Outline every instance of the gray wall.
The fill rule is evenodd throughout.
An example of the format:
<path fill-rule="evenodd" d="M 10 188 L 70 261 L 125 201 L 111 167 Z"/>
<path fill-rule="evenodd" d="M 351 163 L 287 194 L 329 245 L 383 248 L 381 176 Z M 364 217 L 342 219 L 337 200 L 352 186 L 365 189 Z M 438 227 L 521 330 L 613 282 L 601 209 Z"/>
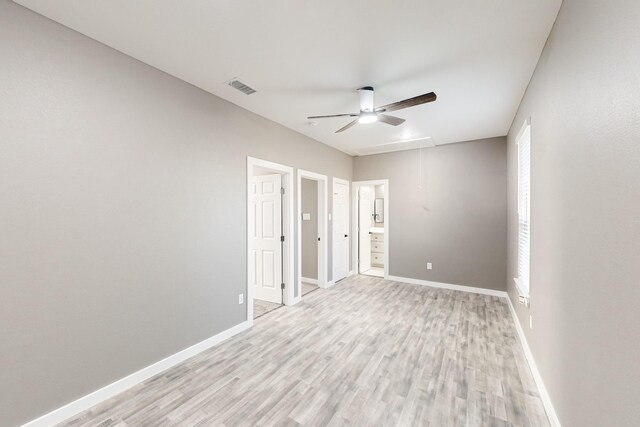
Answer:
<path fill-rule="evenodd" d="M 5 0 L 0 0 L 0 271 L 0 367 L 0 425 L 9 426 L 28 421 L 245 320 L 246 306 L 237 304 L 238 293 L 246 293 L 246 160 L 248 155 L 350 180 L 352 172 L 352 158 L 202 91 Z"/>
<path fill-rule="evenodd" d="M 640 298 L 640 76 L 640 2 L 633 0 L 606 2 L 598 0 L 565 0 L 509 134 L 509 249 L 508 288 L 537 364 L 563 426 L 640 426 L 640 363 L 640 323 L 638 303 Z M 518 305 L 513 281 L 517 268 L 517 215 L 516 194 L 517 154 L 515 136 L 528 116 L 532 122 L 531 285 L 531 309 Z M 533 330 L 528 327 L 530 313 L 533 317 Z"/>
<path fill-rule="evenodd" d="M 506 139 L 502 137 L 447 145 L 422 150 L 423 180 L 419 188 L 420 150 L 413 150 L 354 158 L 354 181 L 389 178 L 389 222 L 389 269 L 391 275 L 454 284 L 504 290 L 507 254 L 506 181 Z M 428 261 L 433 263 L 433 270 L 428 271 L 425 266 Z"/>
<path fill-rule="evenodd" d="M 318 207 L 318 182 L 306 179 L 302 179 L 301 192 L 301 204 L 302 212 L 311 214 L 311 220 L 301 222 L 301 258 L 302 278 L 318 279 L 318 217 L 317 213 Z"/>

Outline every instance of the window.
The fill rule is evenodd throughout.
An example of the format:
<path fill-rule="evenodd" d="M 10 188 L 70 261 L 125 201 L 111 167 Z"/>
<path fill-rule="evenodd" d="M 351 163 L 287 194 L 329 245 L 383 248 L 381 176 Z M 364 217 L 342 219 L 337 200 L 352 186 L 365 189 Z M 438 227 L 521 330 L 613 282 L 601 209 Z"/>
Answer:
<path fill-rule="evenodd" d="M 529 120 L 526 122 L 517 139 L 518 155 L 518 253 L 518 277 L 514 279 L 520 293 L 525 296 L 529 296 L 530 282 L 530 200 L 531 196 L 530 185 L 530 170 L 531 133 Z"/>

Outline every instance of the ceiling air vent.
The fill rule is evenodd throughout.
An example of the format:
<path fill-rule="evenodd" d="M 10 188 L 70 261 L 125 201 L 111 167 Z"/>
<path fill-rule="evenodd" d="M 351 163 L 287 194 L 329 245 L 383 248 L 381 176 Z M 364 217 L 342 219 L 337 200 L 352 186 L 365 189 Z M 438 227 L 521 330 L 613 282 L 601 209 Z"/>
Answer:
<path fill-rule="evenodd" d="M 237 79 L 233 79 L 229 81 L 226 83 L 230 86 L 247 95 L 250 95 L 256 92 L 256 90 L 245 84 L 239 80 Z"/>

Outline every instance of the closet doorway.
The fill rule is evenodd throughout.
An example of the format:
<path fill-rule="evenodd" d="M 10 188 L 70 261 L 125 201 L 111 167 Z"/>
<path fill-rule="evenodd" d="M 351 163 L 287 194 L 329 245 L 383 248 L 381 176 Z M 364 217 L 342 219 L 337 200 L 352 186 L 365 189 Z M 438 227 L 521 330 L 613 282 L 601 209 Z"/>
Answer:
<path fill-rule="evenodd" d="M 360 274 L 384 278 L 389 275 L 389 189 L 388 180 L 382 180 L 362 181 L 353 183 L 352 200 L 353 215 L 352 234 L 357 237 L 353 240 L 352 252 L 353 256 L 353 265 L 357 266 L 357 272 Z"/>
<path fill-rule="evenodd" d="M 297 302 L 307 294 L 318 288 L 327 287 L 328 268 L 327 264 L 328 238 L 328 206 L 327 202 L 328 186 L 328 180 L 327 176 L 299 169 L 297 180 L 297 208 L 298 264 L 298 286 L 295 301 Z"/>

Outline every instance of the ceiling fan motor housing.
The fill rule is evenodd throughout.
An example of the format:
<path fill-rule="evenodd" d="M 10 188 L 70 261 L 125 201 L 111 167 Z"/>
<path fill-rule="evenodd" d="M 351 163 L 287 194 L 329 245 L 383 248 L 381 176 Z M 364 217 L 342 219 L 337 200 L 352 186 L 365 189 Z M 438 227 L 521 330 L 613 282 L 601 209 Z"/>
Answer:
<path fill-rule="evenodd" d="M 364 112 L 374 112 L 374 91 L 373 87 L 366 86 L 359 89 L 358 90 L 360 98 L 360 110 Z"/>
<path fill-rule="evenodd" d="M 346 117 L 355 118 L 355 119 L 335 132 L 338 133 L 348 130 L 356 124 L 367 124 L 375 122 L 380 122 L 394 126 L 399 126 L 407 120 L 386 114 L 387 113 L 435 101 L 437 98 L 436 94 L 432 92 L 406 99 L 382 106 L 376 110 L 374 106 L 374 89 L 370 86 L 366 86 L 358 89 L 360 100 L 360 110 L 358 114 L 346 113 L 348 114 L 339 114 L 316 116 L 309 116 L 307 119 Z"/>

